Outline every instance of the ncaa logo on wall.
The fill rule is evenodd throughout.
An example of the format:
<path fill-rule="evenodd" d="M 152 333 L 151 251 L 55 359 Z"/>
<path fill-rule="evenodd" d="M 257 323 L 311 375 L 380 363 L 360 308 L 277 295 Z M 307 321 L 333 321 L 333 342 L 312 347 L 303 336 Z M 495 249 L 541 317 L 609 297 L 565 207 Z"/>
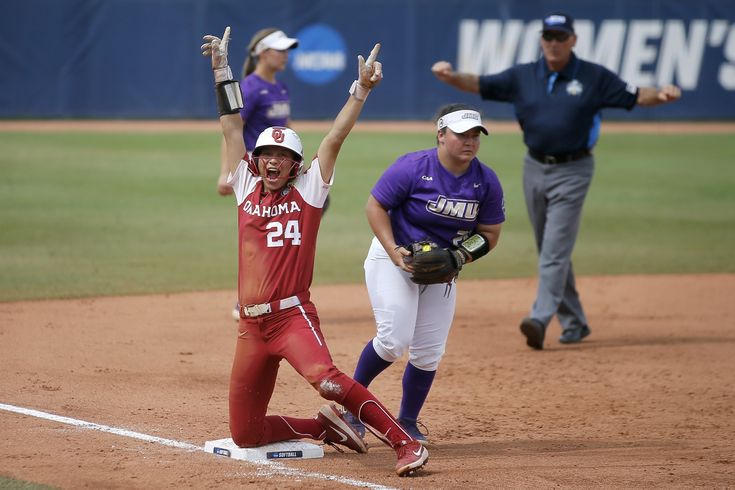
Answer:
<path fill-rule="evenodd" d="M 312 85 L 321 85 L 329 83 L 341 74 L 346 66 L 346 44 L 341 35 L 333 28 L 325 24 L 312 24 L 298 32 L 296 36 L 299 40 L 299 47 L 292 52 L 289 63 L 296 76 L 301 80 Z"/>

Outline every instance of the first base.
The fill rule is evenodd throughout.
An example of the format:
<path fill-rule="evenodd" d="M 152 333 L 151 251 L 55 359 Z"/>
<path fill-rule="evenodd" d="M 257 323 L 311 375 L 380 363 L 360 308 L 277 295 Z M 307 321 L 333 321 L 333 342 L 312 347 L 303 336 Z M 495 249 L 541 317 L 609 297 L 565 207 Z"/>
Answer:
<path fill-rule="evenodd" d="M 303 459 L 322 458 L 324 454 L 321 446 L 297 440 L 291 440 L 249 448 L 241 448 L 236 445 L 231 438 L 217 440 L 207 441 L 203 449 L 207 452 L 240 460 L 253 461 L 260 461 L 286 459 Z"/>

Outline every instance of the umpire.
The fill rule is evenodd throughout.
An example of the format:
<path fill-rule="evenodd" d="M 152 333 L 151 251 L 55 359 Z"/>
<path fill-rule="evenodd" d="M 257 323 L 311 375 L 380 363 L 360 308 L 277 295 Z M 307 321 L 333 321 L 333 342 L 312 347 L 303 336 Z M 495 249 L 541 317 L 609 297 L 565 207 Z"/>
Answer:
<path fill-rule="evenodd" d="M 543 54 L 538 61 L 514 66 L 497 74 L 481 76 L 453 71 L 452 65 L 445 61 L 436 62 L 431 69 L 439 80 L 464 91 L 480 94 L 483 99 L 513 103 L 528 151 L 524 158 L 523 186 L 528 214 L 534 232 L 539 258 L 538 268 L 539 276 L 537 295 L 528 317 L 522 320 L 520 329 L 527 339 L 527 345 L 536 350 L 543 349 L 546 328 L 556 313 L 563 330 L 559 341 L 566 344 L 579 342 L 591 333 L 576 287 L 571 258 L 581 219 L 582 208 L 594 171 L 593 148 L 599 136 L 601 109 L 608 107 L 631 109 L 636 105 L 652 106 L 677 100 L 681 94 L 679 87 L 668 85 L 660 89 L 629 85 L 603 66 L 577 58 L 573 51 L 577 39 L 571 17 L 564 13 L 552 13 L 544 18 L 540 44 Z"/>

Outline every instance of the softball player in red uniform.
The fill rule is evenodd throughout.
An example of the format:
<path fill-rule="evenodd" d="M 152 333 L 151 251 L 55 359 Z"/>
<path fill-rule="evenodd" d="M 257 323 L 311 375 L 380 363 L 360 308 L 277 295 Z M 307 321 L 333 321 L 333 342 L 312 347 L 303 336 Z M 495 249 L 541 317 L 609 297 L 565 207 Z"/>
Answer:
<path fill-rule="evenodd" d="M 290 97 L 287 85 L 275 77 L 286 68 L 290 50 L 298 47 L 298 39 L 288 37 L 283 31 L 276 28 L 264 28 L 255 33 L 247 46 L 247 56 L 243 66 L 243 78 L 239 81 L 243 100 L 248 100 L 248 105 L 239 111 L 243 122 L 243 137 L 247 148 L 252 151 L 261 132 L 269 127 L 277 126 L 288 127 L 290 116 Z M 230 163 L 227 158 L 226 144 L 223 137 L 220 152 L 220 171 L 217 184 L 217 190 L 220 195 L 227 196 L 233 194 L 233 189 L 227 181 L 230 170 Z M 235 301 L 235 308 L 231 311 L 235 321 L 239 321 L 240 314 Z"/>
<path fill-rule="evenodd" d="M 242 98 L 249 102 L 240 112 L 243 123 L 243 137 L 247 148 L 252 151 L 261 132 L 267 128 L 276 126 L 289 127 L 291 111 L 289 91 L 287 85 L 276 78 L 277 74 L 285 70 L 289 56 L 289 51 L 298 47 L 298 39 L 288 37 L 282 30 L 275 28 L 264 28 L 255 33 L 247 46 L 248 53 L 243 66 L 243 77 L 240 82 Z M 230 170 L 230 163 L 227 158 L 225 141 L 223 137 L 220 154 L 220 172 L 217 189 L 220 195 L 225 196 L 232 194 L 233 190 L 227 181 Z M 234 319 L 239 322 L 240 314 L 236 307 L 232 313 Z M 326 212 L 329 202 L 328 196 L 322 208 L 322 215 Z"/>
<path fill-rule="evenodd" d="M 325 399 L 339 403 L 359 418 L 373 433 L 397 452 L 396 472 L 400 477 L 410 474 L 427 463 L 428 451 L 402 428 L 388 411 L 368 390 L 335 367 L 321 331 L 316 309 L 309 296 L 321 210 L 333 181 L 333 172 L 340 148 L 357 120 L 369 92 L 382 79 L 382 65 L 376 60 L 380 47 L 377 43 L 366 60 L 359 56 L 358 78 L 350 89 L 350 95 L 321 144 L 308 170 L 303 171 L 303 149 L 298 135 L 286 127 L 267 128 L 258 138 L 250 161 L 243 143 L 240 90 L 227 63 L 228 26 L 222 39 L 210 35 L 204 36 L 203 54 L 212 56 L 220 118 L 231 168 L 228 182 L 233 186 L 238 208 L 239 236 L 239 295 L 241 318 L 231 376 L 229 402 L 231 436 L 239 447 L 252 447 L 289 439 L 308 438 L 342 445 L 361 453 L 368 451 L 365 443 L 332 404 L 323 406 L 315 418 L 304 419 L 265 414 L 275 386 L 280 361 L 285 358 Z"/>

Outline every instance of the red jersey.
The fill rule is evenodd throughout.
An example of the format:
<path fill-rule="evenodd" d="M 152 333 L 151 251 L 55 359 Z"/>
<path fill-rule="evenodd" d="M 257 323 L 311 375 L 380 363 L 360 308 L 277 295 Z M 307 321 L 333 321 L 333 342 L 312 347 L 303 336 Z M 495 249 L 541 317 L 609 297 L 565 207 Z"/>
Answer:
<path fill-rule="evenodd" d="M 243 305 L 265 303 L 286 298 L 309 290 L 312 282 L 318 230 L 320 225 L 322 209 L 332 183 L 325 183 L 322 179 L 318 161 L 315 157 L 309 169 L 277 193 L 266 192 L 262 199 L 263 182 L 261 176 L 254 176 L 248 169 L 247 162 L 242 160 L 228 182 L 233 186 L 238 206 L 239 250 L 238 277 L 239 303 Z"/>

